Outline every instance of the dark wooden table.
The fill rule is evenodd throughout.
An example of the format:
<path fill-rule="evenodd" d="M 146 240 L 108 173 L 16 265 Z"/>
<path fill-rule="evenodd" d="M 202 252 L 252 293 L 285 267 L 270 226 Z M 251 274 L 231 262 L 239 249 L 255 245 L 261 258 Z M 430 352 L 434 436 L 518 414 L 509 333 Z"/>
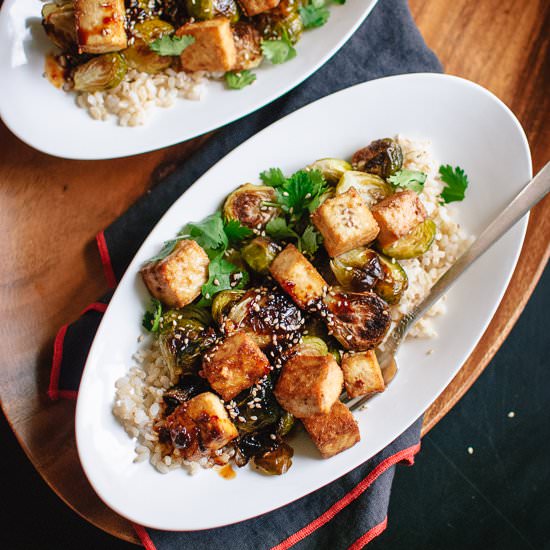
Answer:
<path fill-rule="evenodd" d="M 40 153 L 19 142 L 0 122 L 0 227 L 5 237 L 0 242 L 0 309 L 3 321 L 0 327 L 0 349 L 2 357 L 0 395 L 4 412 L 26 454 L 50 486 L 64 501 L 90 522 L 123 539 L 137 541 L 129 523 L 102 504 L 85 479 L 77 458 L 73 433 L 74 403 L 63 401 L 52 403 L 45 397 L 54 337 L 59 326 L 76 317 L 80 310 L 107 290 L 93 236 L 121 214 L 134 201 L 174 169 L 202 143 L 203 138 L 137 157 L 97 162 L 60 160 Z M 441 59 L 447 72 L 471 79 L 497 94 L 518 116 L 529 136 L 535 171 L 550 159 L 550 133 L 547 127 L 550 113 L 550 62 L 548 43 L 550 39 L 550 3 L 544 0 L 483 0 L 410 0 L 412 11 L 425 39 Z M 484 336 L 462 370 L 426 413 L 424 433 L 436 424 L 475 381 L 508 334 L 527 301 L 550 255 L 550 197 L 533 210 L 522 254 L 508 291 Z"/>

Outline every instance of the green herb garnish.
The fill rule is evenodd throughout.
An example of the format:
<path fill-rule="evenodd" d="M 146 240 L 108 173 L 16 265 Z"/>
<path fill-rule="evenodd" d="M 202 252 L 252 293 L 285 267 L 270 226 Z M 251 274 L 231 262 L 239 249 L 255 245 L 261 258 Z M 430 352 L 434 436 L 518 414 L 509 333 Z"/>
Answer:
<path fill-rule="evenodd" d="M 315 229 L 313 225 L 308 225 L 307 227 L 298 241 L 298 247 L 301 252 L 312 257 L 313 257 L 322 242 L 322 237 L 319 232 Z"/>
<path fill-rule="evenodd" d="M 178 56 L 189 46 L 195 42 L 195 37 L 188 35 L 184 35 L 180 37 L 172 35 L 172 36 L 165 35 L 149 44 L 149 48 L 154 52 L 161 56 Z"/>
<path fill-rule="evenodd" d="M 467 175 L 466 175 L 464 170 L 458 166 L 454 168 L 449 165 L 441 165 L 439 168 L 439 174 L 441 179 L 446 185 L 441 194 L 442 203 L 445 204 L 452 202 L 462 201 L 465 196 L 465 192 L 469 184 Z"/>
<path fill-rule="evenodd" d="M 142 326 L 148 331 L 154 333 L 158 332 L 160 328 L 160 320 L 162 316 L 163 310 L 162 303 L 154 297 L 151 301 L 151 306 L 145 313 L 142 320 Z"/>
<path fill-rule="evenodd" d="M 299 12 L 305 29 L 320 27 L 324 25 L 329 20 L 330 12 L 323 0 L 310 0 L 310 2 L 304 6 L 299 8 Z"/>
<path fill-rule="evenodd" d="M 299 236 L 288 224 L 284 217 L 278 217 L 273 219 L 268 222 L 265 228 L 266 233 L 273 238 L 282 240 L 290 238 L 299 238 Z"/>
<path fill-rule="evenodd" d="M 243 225 L 237 220 L 231 220 L 226 222 L 224 226 L 224 230 L 227 237 L 230 242 L 239 242 L 253 235 L 253 231 L 249 228 Z"/>
<path fill-rule="evenodd" d="M 225 80 L 228 88 L 233 89 L 239 90 L 253 83 L 256 79 L 256 75 L 248 70 L 244 70 L 236 72 L 225 72 Z"/>
<path fill-rule="evenodd" d="M 418 171 L 414 171 L 406 169 L 398 170 L 394 175 L 388 177 L 387 180 L 393 187 L 415 191 L 417 193 L 421 193 L 423 189 L 427 176 L 425 173 Z"/>
<path fill-rule="evenodd" d="M 280 64 L 290 60 L 296 57 L 297 53 L 290 40 L 286 31 L 284 31 L 282 36 L 280 39 L 270 40 L 262 40 L 261 45 L 262 52 L 266 59 L 275 64 Z"/>
<path fill-rule="evenodd" d="M 208 280 L 202 287 L 202 298 L 198 304 L 200 306 L 210 305 L 215 294 L 225 290 L 240 288 L 248 283 L 248 275 L 246 271 L 242 271 L 236 266 L 224 258 L 224 252 L 212 258 L 209 264 L 209 276 Z"/>
<path fill-rule="evenodd" d="M 271 168 L 267 170 L 260 173 L 260 178 L 264 184 L 274 187 L 279 187 L 285 184 L 286 178 L 280 168 Z"/>

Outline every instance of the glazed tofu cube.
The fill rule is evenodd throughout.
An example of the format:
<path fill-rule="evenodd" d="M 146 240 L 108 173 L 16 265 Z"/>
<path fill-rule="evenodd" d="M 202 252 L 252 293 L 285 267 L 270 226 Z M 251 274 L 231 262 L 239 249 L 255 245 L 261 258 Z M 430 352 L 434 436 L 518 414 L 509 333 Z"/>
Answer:
<path fill-rule="evenodd" d="M 251 337 L 243 332 L 238 332 L 228 337 L 211 353 L 204 357 L 202 365 L 203 374 L 207 379 L 213 389 L 226 401 L 232 399 L 242 391 L 252 386 L 270 371 L 270 367 L 268 359 Z"/>
<path fill-rule="evenodd" d="M 277 7 L 281 0 L 240 0 L 239 3 L 243 10 L 247 16 L 253 16 Z"/>
<path fill-rule="evenodd" d="M 174 250 L 164 259 L 146 264 L 140 271 L 144 282 L 152 295 L 170 307 L 180 308 L 190 303 L 200 295 L 202 285 L 208 281 L 208 271 L 209 259 L 205 251 L 193 240 L 180 240 Z"/>
<path fill-rule="evenodd" d="M 372 213 L 380 228 L 380 232 L 378 236 L 378 242 L 382 247 L 386 247 L 407 234 L 415 227 L 426 219 L 427 215 L 425 208 L 416 192 L 412 191 L 403 191 L 390 196 L 375 205 L 372 209 Z"/>
<path fill-rule="evenodd" d="M 273 277 L 299 307 L 305 308 L 324 296 L 328 288 L 327 284 L 323 278 L 314 267 L 294 245 L 290 244 L 275 258 L 270 267 L 270 272 Z"/>
<path fill-rule="evenodd" d="M 238 436 L 238 431 L 231 421 L 223 404 L 219 398 L 214 394 L 210 392 L 206 392 L 196 396 L 186 403 L 187 408 L 186 410 L 187 414 L 197 425 L 200 431 L 200 436 L 203 447 L 212 450 L 218 450 L 234 439 Z"/>
<path fill-rule="evenodd" d="M 75 18 L 79 53 L 101 54 L 110 52 L 119 51 L 127 47 L 127 36 L 125 28 L 125 0 L 75 0 Z"/>
<path fill-rule="evenodd" d="M 230 71 L 236 63 L 236 50 L 229 19 L 220 17 L 214 19 L 187 24 L 179 28 L 176 34 L 179 36 L 188 35 L 195 37 L 195 42 L 186 48 L 181 54 L 181 64 L 184 70 L 192 72 L 197 71 Z"/>
<path fill-rule="evenodd" d="M 384 391 L 385 387 L 383 376 L 375 354 L 374 349 L 369 351 L 351 354 L 344 354 L 342 361 L 342 368 L 346 392 L 351 399 L 360 396 Z"/>
<path fill-rule="evenodd" d="M 360 441 L 360 435 L 357 423 L 353 415 L 345 405 L 338 400 L 333 406 L 329 414 L 321 414 L 302 419 L 304 426 L 323 457 L 324 458 L 329 458 L 353 446 Z"/>
<path fill-rule="evenodd" d="M 343 384 L 343 373 L 331 354 L 323 356 L 297 355 L 288 360 L 284 366 L 275 388 L 274 393 L 278 401 L 283 408 L 298 418 L 302 418 L 318 414 L 325 414 L 329 412 L 341 393 Z"/>
<path fill-rule="evenodd" d="M 375 239 L 379 231 L 378 225 L 364 200 L 355 189 L 351 188 L 346 192 L 325 201 L 313 214 L 312 221 L 323 236 L 325 247 L 330 256 L 334 257 L 371 242 Z"/>

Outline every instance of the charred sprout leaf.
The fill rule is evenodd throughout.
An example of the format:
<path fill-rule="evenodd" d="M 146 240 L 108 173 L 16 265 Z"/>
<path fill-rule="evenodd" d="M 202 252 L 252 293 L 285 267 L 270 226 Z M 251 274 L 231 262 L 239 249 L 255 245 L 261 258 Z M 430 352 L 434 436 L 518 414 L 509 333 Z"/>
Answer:
<path fill-rule="evenodd" d="M 316 161 L 307 167 L 307 170 L 318 170 L 329 184 L 335 185 L 340 179 L 346 171 L 352 170 L 351 164 L 344 160 L 332 158 L 324 158 Z"/>
<path fill-rule="evenodd" d="M 262 52 L 266 59 L 275 64 L 280 64 L 290 60 L 296 57 L 297 53 L 290 39 L 287 31 L 285 29 L 280 39 L 270 40 L 262 40 L 261 45 Z"/>
<path fill-rule="evenodd" d="M 265 229 L 267 234 L 271 236 L 276 239 L 284 240 L 290 238 L 299 238 L 299 236 L 292 228 L 288 226 L 286 219 L 282 217 L 278 217 L 273 219 L 267 224 Z"/>
<path fill-rule="evenodd" d="M 273 451 L 269 451 L 260 456 L 254 457 L 254 463 L 258 470 L 268 475 L 281 475 L 287 472 L 292 465 L 292 458 L 294 451 L 288 444 L 283 443 Z"/>
<path fill-rule="evenodd" d="M 409 233 L 381 250 L 383 254 L 395 259 L 411 259 L 422 255 L 430 248 L 435 238 L 437 230 L 436 225 L 433 220 L 428 218 L 419 224 Z"/>
<path fill-rule="evenodd" d="M 127 72 L 127 64 L 124 58 L 118 53 L 108 53 L 93 58 L 89 61 L 77 67 L 72 74 L 75 90 L 83 92 L 92 92 L 108 90 L 116 87 L 123 79 Z"/>
<path fill-rule="evenodd" d="M 224 260 L 223 253 L 212 258 L 209 265 L 209 276 L 208 280 L 202 287 L 202 298 L 199 303 L 200 306 L 210 305 L 214 296 L 220 291 L 241 288 L 248 282 L 248 272 L 242 271 L 236 266 L 225 259 Z"/>
<path fill-rule="evenodd" d="M 397 142 L 390 138 L 386 138 L 373 141 L 366 147 L 357 151 L 352 158 L 352 165 L 355 170 L 363 171 L 377 175 L 385 179 L 394 174 L 402 168 L 403 156 L 401 148 Z"/>
<path fill-rule="evenodd" d="M 273 187 L 280 187 L 286 183 L 286 178 L 280 168 L 271 168 L 267 170 L 260 173 L 260 178 L 264 184 Z"/>
<path fill-rule="evenodd" d="M 226 222 L 224 226 L 224 230 L 228 238 L 229 242 L 237 243 L 253 235 L 253 233 L 251 229 L 243 225 L 237 220 L 233 220 Z"/>
<path fill-rule="evenodd" d="M 165 414 L 167 415 L 171 414 L 175 408 L 184 402 L 204 392 L 209 391 L 208 385 L 205 379 L 195 374 L 183 374 L 179 379 L 178 383 L 164 392 L 163 399 L 167 407 Z"/>
<path fill-rule="evenodd" d="M 249 70 L 243 70 L 235 72 L 225 72 L 225 80 L 228 88 L 238 90 L 242 89 L 247 86 L 252 84 L 256 79 L 256 75 Z"/>
<path fill-rule="evenodd" d="M 378 254 L 367 248 L 357 248 L 336 257 L 331 260 L 331 268 L 337 280 L 345 289 L 357 291 L 364 291 L 371 290 L 379 280 L 383 277 L 383 273 Z"/>
<path fill-rule="evenodd" d="M 319 232 L 315 229 L 313 225 L 308 225 L 301 236 L 298 241 L 298 247 L 301 252 L 311 257 L 313 257 L 322 242 L 322 237 Z"/>
<path fill-rule="evenodd" d="M 161 56 L 178 56 L 189 46 L 195 42 L 195 37 L 188 35 L 184 35 L 180 37 L 176 36 L 166 36 L 159 38 L 150 43 L 149 46 L 151 50 Z"/>
<path fill-rule="evenodd" d="M 45 31 L 49 39 L 58 47 L 64 51 L 76 50 L 77 41 L 74 8 L 73 2 L 63 4 L 51 3 L 45 4 L 42 9 L 42 23 Z"/>
<path fill-rule="evenodd" d="M 449 165 L 443 165 L 439 167 L 439 174 L 441 179 L 446 185 L 441 194 L 442 203 L 447 204 L 451 202 L 461 201 L 464 199 L 466 190 L 469 184 L 468 177 L 463 169 L 458 166 L 453 169 L 453 167 Z"/>
<path fill-rule="evenodd" d="M 255 272 L 265 275 L 269 273 L 269 267 L 277 255 L 281 248 L 275 243 L 269 239 L 264 237 L 256 237 L 241 249 L 241 253 L 244 260 Z"/>
<path fill-rule="evenodd" d="M 213 299 L 211 311 L 214 319 L 218 325 L 221 325 L 225 316 L 236 302 L 240 301 L 245 293 L 243 290 L 226 290 L 218 293 Z"/>
<path fill-rule="evenodd" d="M 261 185 L 246 184 L 239 187 L 228 196 L 224 204 L 223 213 L 226 220 L 237 220 L 243 225 L 251 229 L 259 229 L 264 227 L 272 218 L 276 216 L 279 210 L 276 205 L 273 205 L 276 195 L 275 191 L 271 186 Z"/>
<path fill-rule="evenodd" d="M 417 193 L 422 193 L 427 176 L 425 173 L 418 171 L 414 171 L 406 169 L 402 169 L 387 178 L 387 180 L 394 188 L 398 188 L 406 190 L 411 190 Z"/>
<path fill-rule="evenodd" d="M 148 331 L 154 333 L 158 333 L 160 326 L 160 319 L 162 315 L 163 310 L 162 303 L 158 300 L 154 298 L 151 301 L 151 305 L 149 309 L 144 314 L 142 322 L 142 326 Z"/>
<path fill-rule="evenodd" d="M 346 192 L 353 187 L 365 201 L 369 207 L 370 207 L 392 194 L 392 187 L 385 181 L 377 175 L 367 173 L 360 171 L 350 170 L 343 173 L 336 187 L 336 194 L 341 194 Z"/>
<path fill-rule="evenodd" d="M 295 424 L 295 418 L 292 414 L 287 411 L 283 411 L 283 412 L 279 419 L 277 423 L 276 434 L 281 437 L 286 436 L 291 431 Z"/>
<path fill-rule="evenodd" d="M 247 464 L 250 459 L 256 456 L 260 456 L 277 448 L 283 441 L 278 437 L 272 440 L 270 431 L 264 431 L 262 432 L 252 433 L 243 435 L 237 440 L 236 445 L 237 454 L 235 458 L 237 466 L 241 467 Z"/>
<path fill-rule="evenodd" d="M 398 303 L 408 286 L 408 278 L 406 272 L 398 262 L 394 259 L 389 258 L 381 254 L 378 257 L 382 270 L 382 277 L 376 283 L 373 288 L 376 293 L 390 305 Z"/>

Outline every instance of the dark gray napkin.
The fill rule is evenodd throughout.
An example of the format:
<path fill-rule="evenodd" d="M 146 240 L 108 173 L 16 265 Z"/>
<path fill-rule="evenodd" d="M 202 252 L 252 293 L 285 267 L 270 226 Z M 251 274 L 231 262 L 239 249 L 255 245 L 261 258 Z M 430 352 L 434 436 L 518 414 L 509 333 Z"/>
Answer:
<path fill-rule="evenodd" d="M 165 211 L 192 183 L 221 158 L 245 140 L 281 117 L 319 98 L 349 86 L 379 77 L 416 72 L 441 72 L 441 66 L 432 52 L 427 48 L 412 19 L 405 0 L 381 0 L 372 13 L 347 44 L 323 67 L 299 87 L 260 110 L 221 129 L 196 153 L 177 170 L 132 206 L 129 210 L 98 236 L 98 243 L 108 282 L 114 287 L 142 242 Z M 197 532 L 165 532 L 136 526 L 136 530 L 147 549 L 213 549 L 217 548 L 247 550 L 296 548 L 359 549 L 384 530 L 395 465 L 400 462 L 411 464 L 419 446 L 421 420 L 419 419 L 383 451 L 340 479 L 297 501 L 271 513 L 227 527 Z M 108 296 L 85 310 L 78 321 L 61 329 L 56 338 L 49 395 L 52 399 L 75 396 L 88 350 L 108 300 Z M 255 498 L 255 495 L 238 495 L 238 482 L 235 482 L 235 501 L 227 506 L 238 506 L 239 498 Z M 182 493 L 182 514 L 189 504 Z M 391 109 L 391 105 L 380 104 L 380 109 Z"/>

